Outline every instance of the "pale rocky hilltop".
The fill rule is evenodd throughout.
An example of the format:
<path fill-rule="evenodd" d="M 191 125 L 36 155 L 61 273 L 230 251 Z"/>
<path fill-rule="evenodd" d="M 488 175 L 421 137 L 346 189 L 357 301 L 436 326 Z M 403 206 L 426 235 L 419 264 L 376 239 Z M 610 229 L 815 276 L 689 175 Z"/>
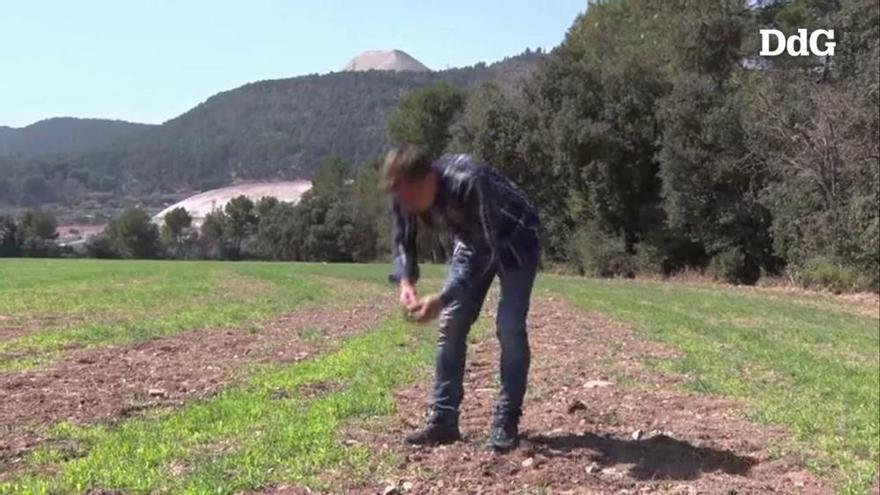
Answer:
<path fill-rule="evenodd" d="M 405 52 L 398 50 L 383 51 L 377 50 L 365 51 L 353 58 L 343 69 L 345 71 L 364 71 L 373 70 L 398 71 L 410 71 L 421 72 L 430 71 L 429 68 Z"/>

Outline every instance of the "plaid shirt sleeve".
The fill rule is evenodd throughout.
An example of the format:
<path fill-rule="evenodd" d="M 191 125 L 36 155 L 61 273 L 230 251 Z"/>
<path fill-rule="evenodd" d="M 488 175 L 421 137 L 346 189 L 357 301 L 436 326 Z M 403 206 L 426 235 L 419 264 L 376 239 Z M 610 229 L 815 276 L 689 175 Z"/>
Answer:
<path fill-rule="evenodd" d="M 393 228 L 392 245 L 393 270 L 389 277 L 389 282 L 400 283 L 402 279 L 406 279 L 415 284 L 419 277 L 419 268 L 417 262 L 416 239 L 416 220 L 414 216 L 404 214 L 396 200 L 391 203 Z"/>

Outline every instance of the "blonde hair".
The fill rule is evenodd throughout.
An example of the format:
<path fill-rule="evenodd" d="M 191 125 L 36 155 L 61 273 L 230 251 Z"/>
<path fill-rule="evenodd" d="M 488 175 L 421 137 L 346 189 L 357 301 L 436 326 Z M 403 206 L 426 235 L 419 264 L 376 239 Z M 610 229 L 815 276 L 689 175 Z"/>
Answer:
<path fill-rule="evenodd" d="M 425 177 L 430 170 L 431 164 L 430 160 L 427 154 L 417 146 L 409 144 L 390 150 L 386 155 L 382 172 L 381 187 L 386 191 L 391 191 L 402 181 L 410 182 L 419 180 Z"/>

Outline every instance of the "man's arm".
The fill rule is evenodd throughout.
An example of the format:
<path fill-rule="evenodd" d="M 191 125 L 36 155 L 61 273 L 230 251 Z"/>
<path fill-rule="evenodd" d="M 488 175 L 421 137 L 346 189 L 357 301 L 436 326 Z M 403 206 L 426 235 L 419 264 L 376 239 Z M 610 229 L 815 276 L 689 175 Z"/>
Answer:
<path fill-rule="evenodd" d="M 407 283 L 413 285 L 419 280 L 419 268 L 417 263 L 416 240 L 416 220 L 414 216 L 405 214 L 401 209 L 397 200 L 392 200 L 392 222 L 393 228 L 392 243 L 393 271 L 389 276 L 389 281 L 399 284 Z"/>

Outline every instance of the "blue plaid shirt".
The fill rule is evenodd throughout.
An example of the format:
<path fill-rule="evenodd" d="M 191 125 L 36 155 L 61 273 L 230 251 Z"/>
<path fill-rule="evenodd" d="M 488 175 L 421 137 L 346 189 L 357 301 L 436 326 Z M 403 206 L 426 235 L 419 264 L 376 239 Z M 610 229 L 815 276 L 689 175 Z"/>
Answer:
<path fill-rule="evenodd" d="M 455 239 L 457 251 L 462 246 L 486 270 L 496 267 L 501 270 L 520 266 L 529 257 L 538 256 L 541 225 L 536 211 L 518 187 L 495 168 L 479 163 L 471 156 L 464 154 L 442 155 L 432 166 L 439 179 L 435 202 L 429 211 L 422 214 L 430 223 L 442 222 Z M 405 278 L 415 283 L 419 276 L 416 247 L 417 215 L 405 213 L 395 199 L 392 203 L 393 227 L 392 249 L 394 270 L 389 279 L 395 283 Z M 466 272 L 453 272 L 441 295 L 446 304 L 468 284 Z"/>

